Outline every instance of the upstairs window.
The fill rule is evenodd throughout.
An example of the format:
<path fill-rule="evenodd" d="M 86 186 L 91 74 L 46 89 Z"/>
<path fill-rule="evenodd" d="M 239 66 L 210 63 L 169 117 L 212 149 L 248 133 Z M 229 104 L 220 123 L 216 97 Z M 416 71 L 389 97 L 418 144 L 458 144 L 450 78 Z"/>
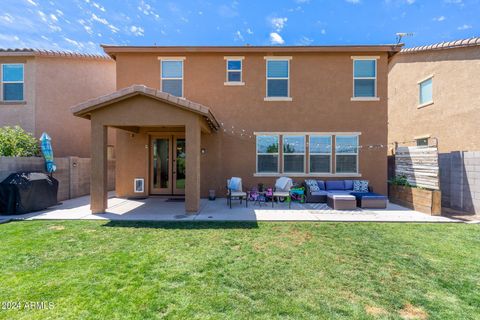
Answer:
<path fill-rule="evenodd" d="M 267 59 L 267 94 L 267 98 L 287 98 L 290 96 L 289 87 L 289 67 L 290 61 L 287 59 Z"/>
<path fill-rule="evenodd" d="M 336 158 L 336 173 L 358 173 L 358 136 L 336 136 L 335 144 Z"/>
<path fill-rule="evenodd" d="M 353 98 L 365 99 L 377 97 L 376 86 L 376 75 L 377 63 L 376 59 L 353 59 L 354 79 L 354 83 Z"/>
<path fill-rule="evenodd" d="M 425 106 L 433 103 L 432 84 L 432 79 L 431 77 L 427 79 L 420 82 L 419 83 L 419 106 Z"/>
<path fill-rule="evenodd" d="M 2 99 L 5 101 L 24 101 L 24 64 L 3 64 L 1 72 L 2 72 Z"/>
<path fill-rule="evenodd" d="M 420 138 L 416 139 L 416 145 L 419 146 L 428 146 L 429 139 L 426 137 L 424 138 Z"/>
<path fill-rule="evenodd" d="M 183 60 L 173 60 L 161 59 L 161 91 L 165 92 L 178 97 L 183 97 Z"/>
<path fill-rule="evenodd" d="M 309 139 L 310 173 L 331 173 L 331 164 L 332 142 L 332 137 L 330 136 L 310 135 Z"/>
<path fill-rule="evenodd" d="M 243 84 L 242 80 L 243 76 L 242 73 L 242 59 L 240 58 L 227 58 L 226 63 L 227 72 L 226 79 L 226 83 L 224 84 Z"/>
<path fill-rule="evenodd" d="M 283 135 L 283 173 L 305 173 L 305 149 L 306 151 L 305 142 L 305 135 L 298 136 L 290 135 Z"/>
<path fill-rule="evenodd" d="M 261 136 L 257 136 L 256 140 L 257 162 L 257 173 L 278 173 L 279 169 L 279 135 L 263 135 Z"/>

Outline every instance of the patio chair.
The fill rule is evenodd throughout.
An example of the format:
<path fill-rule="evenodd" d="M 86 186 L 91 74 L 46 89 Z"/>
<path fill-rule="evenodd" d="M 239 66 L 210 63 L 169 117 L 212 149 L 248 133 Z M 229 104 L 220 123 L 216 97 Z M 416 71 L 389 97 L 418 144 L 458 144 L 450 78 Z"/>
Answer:
<path fill-rule="evenodd" d="M 273 208 L 275 200 L 276 197 L 277 201 L 281 198 L 285 198 L 288 202 L 289 204 L 289 208 L 291 208 L 291 199 L 290 190 L 293 185 L 293 182 L 291 178 L 286 177 L 282 177 L 276 180 L 276 181 L 274 190 L 272 198 L 272 208 Z"/>
<path fill-rule="evenodd" d="M 247 193 L 242 190 L 242 179 L 237 177 L 232 177 L 231 179 L 227 179 L 227 203 L 232 209 L 232 200 L 235 199 L 239 199 L 241 205 L 243 200 L 245 200 L 246 206 L 247 208 L 248 206 L 248 198 Z"/>

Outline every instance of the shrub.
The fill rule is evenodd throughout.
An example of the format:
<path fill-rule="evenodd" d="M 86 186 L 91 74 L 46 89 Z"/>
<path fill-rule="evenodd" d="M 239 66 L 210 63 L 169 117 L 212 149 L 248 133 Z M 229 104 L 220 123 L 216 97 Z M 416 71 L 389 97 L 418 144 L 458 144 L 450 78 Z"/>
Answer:
<path fill-rule="evenodd" d="M 404 186 L 413 187 L 408 181 L 406 176 L 404 175 L 399 175 L 389 181 L 392 185 L 397 185 Z"/>
<path fill-rule="evenodd" d="M 40 151 L 38 141 L 32 134 L 27 132 L 20 127 L 16 126 L 12 127 L 7 126 L 0 128 L 0 156 L 26 157 L 35 156 L 40 156 Z"/>

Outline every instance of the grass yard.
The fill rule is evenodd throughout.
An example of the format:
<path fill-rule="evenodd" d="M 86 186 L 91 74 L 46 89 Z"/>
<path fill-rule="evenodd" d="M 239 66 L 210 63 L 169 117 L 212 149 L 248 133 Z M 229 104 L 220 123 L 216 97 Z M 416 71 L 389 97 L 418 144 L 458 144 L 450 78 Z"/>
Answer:
<path fill-rule="evenodd" d="M 30 222 L 13 222 L 0 225 L 0 301 L 53 302 L 53 308 L 41 310 L 0 310 L 0 319 L 238 319 L 443 319 L 480 319 L 480 225 L 450 224 L 286 223 L 128 223 L 97 221 L 34 221 Z"/>

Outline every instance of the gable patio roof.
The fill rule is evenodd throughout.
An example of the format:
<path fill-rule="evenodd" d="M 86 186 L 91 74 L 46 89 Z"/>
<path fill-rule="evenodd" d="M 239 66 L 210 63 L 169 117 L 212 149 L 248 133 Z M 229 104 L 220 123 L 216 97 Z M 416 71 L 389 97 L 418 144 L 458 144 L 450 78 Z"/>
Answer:
<path fill-rule="evenodd" d="M 86 119 L 90 119 L 90 115 L 92 111 L 102 108 L 111 104 L 137 95 L 141 95 L 149 97 L 169 104 L 197 114 L 204 117 L 211 129 L 216 130 L 220 127 L 218 122 L 208 107 L 183 98 L 179 98 L 170 94 L 161 91 L 144 85 L 133 85 L 112 93 L 88 100 L 72 107 L 71 108 L 72 113 L 76 116 L 81 117 Z"/>

